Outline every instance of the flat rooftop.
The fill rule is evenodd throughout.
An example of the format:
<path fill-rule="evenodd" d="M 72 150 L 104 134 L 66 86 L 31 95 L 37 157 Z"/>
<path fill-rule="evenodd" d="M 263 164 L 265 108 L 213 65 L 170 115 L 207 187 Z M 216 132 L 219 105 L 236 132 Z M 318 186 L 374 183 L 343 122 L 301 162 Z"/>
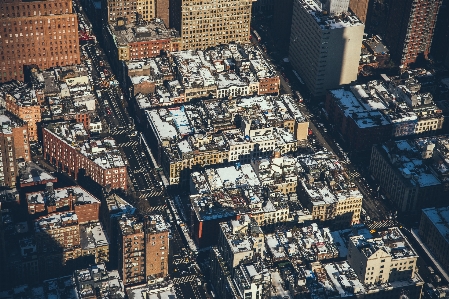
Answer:
<path fill-rule="evenodd" d="M 433 224 L 435 226 L 446 243 L 449 243 L 449 207 L 443 207 L 441 208 L 431 208 L 423 209 L 422 211 Z"/>
<path fill-rule="evenodd" d="M 163 21 L 160 19 L 155 19 L 151 21 L 144 22 L 140 25 L 134 24 L 128 24 L 123 26 L 119 26 L 109 25 L 109 29 L 115 38 L 114 39 L 118 46 L 126 45 L 130 43 L 139 42 L 159 40 L 175 38 L 179 38 L 180 36 L 178 32 L 174 29 L 169 29 L 165 26 Z"/>
<path fill-rule="evenodd" d="M 324 9 L 319 1 L 307 0 L 295 0 L 313 17 L 322 30 L 329 29 L 338 29 L 346 27 L 365 26 L 357 17 L 357 16 L 348 11 L 345 16 L 332 16 L 326 13 Z"/>

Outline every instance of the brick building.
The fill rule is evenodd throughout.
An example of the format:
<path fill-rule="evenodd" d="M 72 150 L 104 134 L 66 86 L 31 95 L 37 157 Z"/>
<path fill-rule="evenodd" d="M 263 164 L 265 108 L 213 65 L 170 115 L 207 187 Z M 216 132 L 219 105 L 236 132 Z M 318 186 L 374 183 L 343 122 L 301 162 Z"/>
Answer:
<path fill-rule="evenodd" d="M 0 26 L 5 29 L 0 32 L 0 82 L 24 79 L 23 66 L 32 64 L 37 65 L 42 69 L 48 68 L 59 65 L 68 65 L 80 63 L 77 16 L 72 10 L 72 1 L 65 0 L 29 1 L 14 0 L 10 1 L 0 1 L 0 11 L 1 15 Z"/>
<path fill-rule="evenodd" d="M 416 61 L 417 58 L 421 53 L 426 59 L 430 52 L 436 21 L 439 9 L 441 5 L 442 0 L 406 0 L 402 1 L 392 1 L 387 22 L 387 29 L 384 40 L 389 48 L 392 59 L 405 66 Z"/>
<path fill-rule="evenodd" d="M 133 216 L 123 215 L 119 222 L 118 239 L 117 237 L 118 247 L 118 268 L 123 280 L 124 285 L 127 286 L 134 284 L 143 283 L 145 282 L 145 265 L 146 261 L 145 256 L 145 236 L 143 224 L 137 217 Z"/>
<path fill-rule="evenodd" d="M 168 273 L 169 238 L 168 237 L 169 232 L 168 225 L 161 215 L 152 215 L 143 221 L 132 215 L 128 214 L 123 214 L 118 221 L 118 267 L 125 286 L 146 282 L 150 282 L 155 279 L 165 277 Z"/>
<path fill-rule="evenodd" d="M 21 158 L 26 161 L 30 161 L 30 156 L 28 140 L 28 129 L 26 123 L 16 117 L 10 113 L 6 112 L 4 114 L 0 114 L 0 160 L 3 166 L 0 171 L 0 186 L 4 186 L 15 187 L 16 183 L 16 179 L 19 174 L 17 159 Z"/>
<path fill-rule="evenodd" d="M 44 158 L 60 170 L 65 172 L 77 179 L 81 169 L 85 170 L 85 175 L 89 176 L 96 182 L 102 186 L 110 185 L 112 189 L 127 189 L 127 169 L 119 150 L 116 148 L 114 139 L 92 140 L 90 139 L 82 124 L 78 123 L 62 122 L 49 124 L 43 129 L 43 150 Z"/>
<path fill-rule="evenodd" d="M 146 260 L 146 277 L 149 281 L 152 278 L 160 278 L 168 275 L 169 243 L 169 228 L 161 215 L 151 215 L 147 221 L 145 230 L 146 252 L 145 250 Z"/>
<path fill-rule="evenodd" d="M 79 186 L 75 186 L 53 189 L 53 183 L 48 183 L 45 191 L 27 193 L 26 196 L 29 215 L 39 215 L 48 214 L 56 212 L 60 212 L 68 210 L 73 211 L 77 214 L 78 220 L 80 224 L 99 220 L 100 201 L 85 190 Z"/>
<path fill-rule="evenodd" d="M 28 85 L 20 82 L 15 81 L 10 83 L 5 84 L 0 87 L 0 100 L 6 109 L 8 111 L 27 123 L 28 127 L 28 135 L 30 141 L 38 141 L 37 123 L 41 121 L 41 105 L 44 99 L 44 94 L 32 88 Z"/>
<path fill-rule="evenodd" d="M 69 212 L 53 213 L 35 220 L 35 230 L 37 245 L 37 249 L 40 254 L 39 257 L 39 268 L 44 277 L 49 276 L 55 269 L 59 269 L 67 263 L 67 261 L 81 257 L 80 234 L 77 214 L 69 210 Z"/>

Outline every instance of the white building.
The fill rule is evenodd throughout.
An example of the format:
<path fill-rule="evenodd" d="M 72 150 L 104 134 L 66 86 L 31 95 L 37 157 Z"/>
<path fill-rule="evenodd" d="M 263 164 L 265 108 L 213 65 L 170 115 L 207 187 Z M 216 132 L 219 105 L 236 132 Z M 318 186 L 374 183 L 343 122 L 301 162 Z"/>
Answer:
<path fill-rule="evenodd" d="M 364 24 L 360 22 L 356 16 L 348 12 L 344 15 L 334 16 L 324 9 L 319 1 L 307 0 L 295 0 L 293 6 L 293 12 L 289 53 L 289 58 L 293 67 L 300 75 L 311 92 L 313 96 L 323 96 L 327 89 L 335 88 L 343 84 L 348 84 L 357 79 L 358 68 L 364 30 Z M 336 2 L 328 0 L 332 12 L 340 12 L 343 6 Z"/>

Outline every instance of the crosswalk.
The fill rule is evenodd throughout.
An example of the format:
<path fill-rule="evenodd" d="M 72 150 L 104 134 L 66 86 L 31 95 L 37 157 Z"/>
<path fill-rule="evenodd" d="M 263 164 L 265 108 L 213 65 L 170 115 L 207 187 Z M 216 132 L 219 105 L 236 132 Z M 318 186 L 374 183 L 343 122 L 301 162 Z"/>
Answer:
<path fill-rule="evenodd" d="M 187 276 L 179 278 L 173 278 L 173 283 L 176 284 L 180 284 L 193 281 L 197 279 L 196 275 L 189 275 L 191 276 Z"/>
<path fill-rule="evenodd" d="M 141 199 L 145 199 L 153 197 L 158 197 L 163 195 L 164 193 L 164 191 L 162 190 L 153 190 L 145 192 L 139 194 L 139 198 Z"/>
<path fill-rule="evenodd" d="M 138 145 L 140 143 L 137 141 L 131 141 L 127 142 L 119 144 L 119 147 L 130 147 Z"/>
<path fill-rule="evenodd" d="M 374 222 L 368 225 L 368 226 L 371 231 L 372 229 L 385 228 L 396 226 L 397 226 L 397 222 L 396 224 L 395 220 L 386 220 L 384 221 L 380 221 Z"/>
<path fill-rule="evenodd" d="M 115 128 L 113 129 L 109 132 L 113 135 L 118 135 L 125 134 L 129 132 L 129 129 L 121 129 Z"/>
<path fill-rule="evenodd" d="M 174 265 L 177 265 L 185 263 L 185 259 L 175 259 L 173 262 Z"/>

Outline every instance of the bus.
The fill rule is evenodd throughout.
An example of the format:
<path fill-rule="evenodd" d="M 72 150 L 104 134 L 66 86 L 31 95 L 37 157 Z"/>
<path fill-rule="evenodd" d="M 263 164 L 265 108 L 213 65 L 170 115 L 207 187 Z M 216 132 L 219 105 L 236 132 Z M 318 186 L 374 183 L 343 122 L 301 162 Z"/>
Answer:
<path fill-rule="evenodd" d="M 253 33 L 256 38 L 259 42 L 261 41 L 261 37 L 260 36 L 255 29 L 254 31 L 253 29 Z"/>

